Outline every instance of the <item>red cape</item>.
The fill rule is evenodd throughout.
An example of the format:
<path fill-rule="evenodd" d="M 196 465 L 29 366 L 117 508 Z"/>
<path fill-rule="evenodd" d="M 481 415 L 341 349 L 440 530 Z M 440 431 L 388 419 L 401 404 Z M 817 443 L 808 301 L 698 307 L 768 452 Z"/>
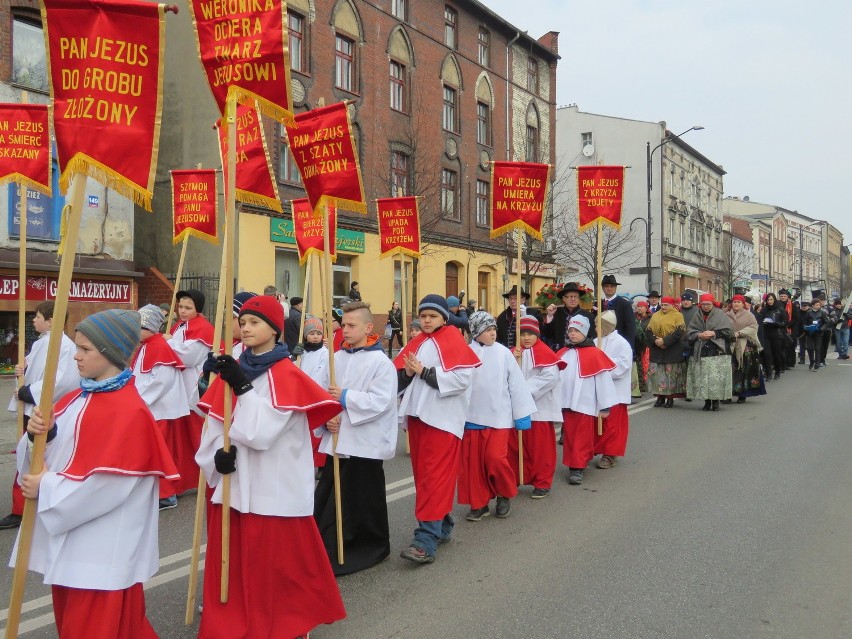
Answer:
<path fill-rule="evenodd" d="M 143 342 L 139 349 L 135 353 L 132 361 L 130 365 L 131 370 L 135 368 L 140 353 L 144 349 L 144 353 L 141 365 L 141 372 L 149 374 L 156 365 L 171 366 L 180 370 L 184 370 L 185 366 L 180 358 L 174 352 L 162 334 L 156 333 Z"/>
<path fill-rule="evenodd" d="M 266 374 L 269 378 L 272 405 L 278 410 L 305 412 L 310 426 L 314 428 L 325 423 L 343 410 L 342 405 L 331 397 L 326 390 L 320 386 L 293 364 L 290 359 L 283 359 L 272 366 Z M 198 403 L 199 408 L 222 421 L 224 412 L 224 390 L 228 385 L 217 376 Z"/>
<path fill-rule="evenodd" d="M 340 351 L 343 346 L 344 338 L 342 328 L 339 328 L 334 331 L 333 336 L 333 348 L 334 352 Z"/>
<path fill-rule="evenodd" d="M 449 327 L 446 325 L 430 334 L 423 332 L 408 342 L 393 361 L 397 370 L 404 369 L 405 354 L 415 354 L 421 345 L 428 339 L 433 340 L 438 351 L 442 369 L 447 372 L 460 368 L 476 368 L 482 363 L 457 330 L 444 330 Z"/>
<path fill-rule="evenodd" d="M 615 363 L 599 348 L 592 346 L 570 349 L 566 346 L 555 354 L 561 359 L 565 351 L 574 350 L 578 353 L 580 377 L 585 378 L 592 377 L 602 372 L 614 370 L 616 367 Z"/>
<path fill-rule="evenodd" d="M 91 393 L 83 399 L 85 404 L 74 426 L 74 452 L 68 465 L 58 474 L 72 480 L 81 481 L 96 473 L 102 473 L 132 476 L 156 476 L 171 482 L 178 482 L 179 474 L 152 414 L 139 395 L 132 378 L 125 386 L 115 391 Z M 83 390 L 76 390 L 64 396 L 56 405 L 56 417 L 62 415 L 69 406 L 82 395 Z"/>
<path fill-rule="evenodd" d="M 204 316 L 200 315 L 186 322 L 178 322 L 172 327 L 171 334 L 173 335 L 182 325 L 186 324 L 185 337 L 185 341 L 193 340 L 197 340 L 212 348 L 213 342 L 214 327 Z"/>
<path fill-rule="evenodd" d="M 539 339 L 535 343 L 530 350 L 533 366 L 533 368 L 543 368 L 555 365 L 562 371 L 567 366 L 567 362 L 563 360 Z"/>

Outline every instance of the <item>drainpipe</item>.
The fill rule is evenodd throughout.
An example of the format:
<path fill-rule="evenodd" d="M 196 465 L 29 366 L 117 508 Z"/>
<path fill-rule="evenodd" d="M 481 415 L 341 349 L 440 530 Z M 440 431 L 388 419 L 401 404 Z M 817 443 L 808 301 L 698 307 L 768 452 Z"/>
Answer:
<path fill-rule="evenodd" d="M 511 71 L 509 65 L 509 55 L 511 47 L 521 36 L 521 32 L 518 31 L 512 39 L 508 43 L 506 49 L 506 125 L 506 160 L 511 161 L 510 152 L 510 134 L 512 119 L 510 109 L 510 100 L 509 96 L 510 92 L 510 83 Z"/>

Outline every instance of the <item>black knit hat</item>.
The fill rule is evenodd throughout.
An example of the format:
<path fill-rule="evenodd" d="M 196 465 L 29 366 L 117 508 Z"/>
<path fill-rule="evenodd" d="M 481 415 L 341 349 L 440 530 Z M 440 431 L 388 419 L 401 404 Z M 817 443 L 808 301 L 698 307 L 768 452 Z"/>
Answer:
<path fill-rule="evenodd" d="M 188 298 L 192 300 L 194 304 L 196 312 L 200 314 L 203 313 L 205 302 L 205 295 L 200 291 L 195 289 L 179 290 L 175 295 L 176 300 L 179 301 L 184 298 Z"/>
<path fill-rule="evenodd" d="M 418 306 L 418 314 L 424 310 L 433 310 L 442 315 L 445 321 L 449 321 L 449 308 L 445 298 L 436 294 L 427 294 L 420 302 Z"/>

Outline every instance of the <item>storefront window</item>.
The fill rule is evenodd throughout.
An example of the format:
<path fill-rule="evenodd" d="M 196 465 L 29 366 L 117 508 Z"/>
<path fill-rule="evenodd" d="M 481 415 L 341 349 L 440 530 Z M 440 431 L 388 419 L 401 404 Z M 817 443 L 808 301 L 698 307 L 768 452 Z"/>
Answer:
<path fill-rule="evenodd" d="M 275 285 L 279 293 L 285 295 L 289 298 L 296 296 L 302 297 L 304 292 L 304 282 L 301 267 L 299 263 L 297 251 L 294 249 L 277 249 L 275 255 Z"/>
<path fill-rule="evenodd" d="M 348 299 L 348 294 L 351 284 L 351 268 L 352 258 L 342 256 L 338 255 L 336 263 L 333 266 L 333 305 L 338 308 L 344 300 Z"/>
<path fill-rule="evenodd" d="M 0 312 L 0 374 L 14 374 L 14 367 L 18 357 L 18 312 Z M 39 336 L 34 329 L 32 322 L 35 313 L 26 313 L 25 326 L 25 352 L 29 352 L 33 344 Z"/>

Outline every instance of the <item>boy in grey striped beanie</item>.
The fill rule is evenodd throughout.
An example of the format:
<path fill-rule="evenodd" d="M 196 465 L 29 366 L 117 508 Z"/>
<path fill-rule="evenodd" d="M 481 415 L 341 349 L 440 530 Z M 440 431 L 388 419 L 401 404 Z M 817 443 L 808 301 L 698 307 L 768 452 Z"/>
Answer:
<path fill-rule="evenodd" d="M 125 369 L 140 339 L 142 319 L 140 313 L 131 310 L 115 309 L 110 309 L 92 315 L 80 322 L 75 330 L 86 336 L 104 357 L 120 369 Z"/>

